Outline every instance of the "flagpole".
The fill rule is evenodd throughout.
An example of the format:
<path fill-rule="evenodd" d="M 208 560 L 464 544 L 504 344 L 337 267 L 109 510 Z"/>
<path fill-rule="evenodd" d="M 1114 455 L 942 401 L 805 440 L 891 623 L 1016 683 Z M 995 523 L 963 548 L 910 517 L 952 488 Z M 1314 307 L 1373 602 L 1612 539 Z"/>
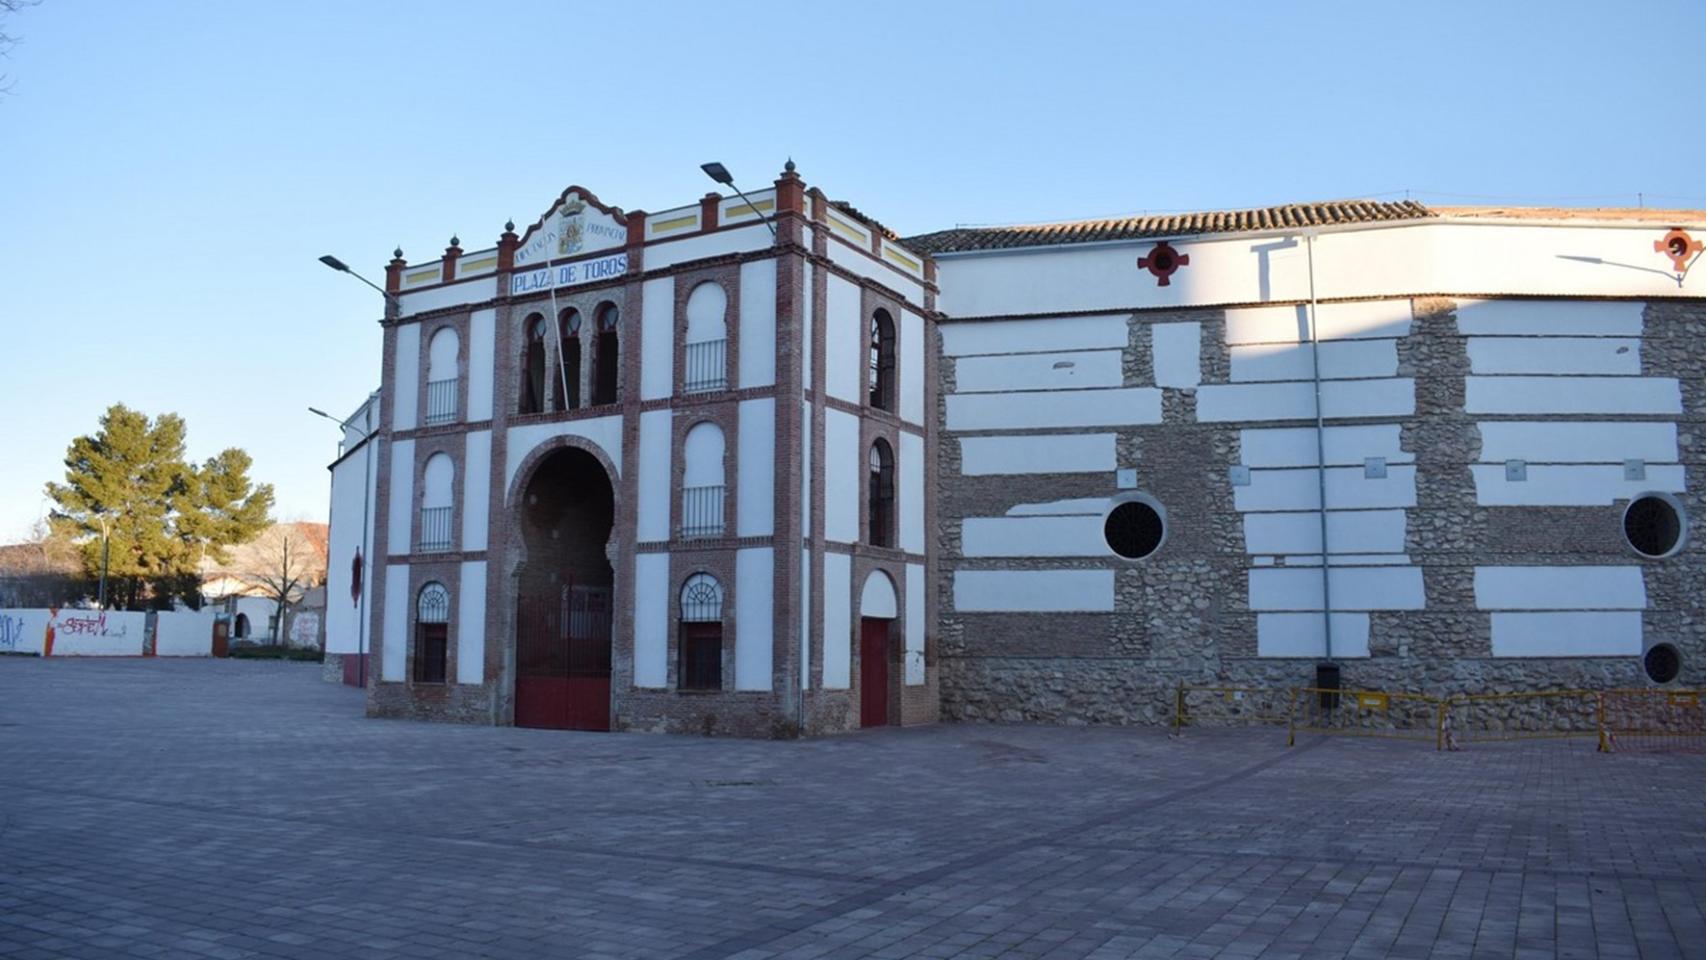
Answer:
<path fill-rule="evenodd" d="M 551 261 L 547 255 L 547 278 L 549 282 L 548 293 L 553 327 L 556 337 L 556 352 L 558 363 L 561 394 L 564 410 L 569 409 L 570 397 L 567 382 L 565 357 L 563 356 L 564 344 L 555 294 L 556 280 L 556 267 L 551 266 Z"/>

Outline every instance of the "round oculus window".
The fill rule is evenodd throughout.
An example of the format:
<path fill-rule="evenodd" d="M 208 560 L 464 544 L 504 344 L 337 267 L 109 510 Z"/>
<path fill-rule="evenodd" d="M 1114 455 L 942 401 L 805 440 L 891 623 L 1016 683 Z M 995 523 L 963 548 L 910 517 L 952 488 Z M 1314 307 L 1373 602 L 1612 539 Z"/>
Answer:
<path fill-rule="evenodd" d="M 1141 559 L 1155 552 L 1163 541 L 1165 534 L 1165 521 L 1155 506 L 1140 500 L 1119 503 L 1107 514 L 1104 524 L 1104 534 L 1107 544 L 1118 555 L 1127 559 Z"/>
<path fill-rule="evenodd" d="M 1642 556 L 1656 558 L 1669 556 L 1679 548 L 1683 540 L 1684 524 L 1682 513 L 1674 502 L 1665 497 L 1650 494 L 1638 497 L 1631 501 L 1623 514 L 1623 531 L 1629 546 Z"/>
<path fill-rule="evenodd" d="M 1648 649 L 1643 658 L 1643 669 L 1647 676 L 1653 683 L 1660 684 L 1670 683 L 1678 677 L 1681 667 L 1680 653 L 1674 645 L 1667 643 L 1659 643 Z"/>

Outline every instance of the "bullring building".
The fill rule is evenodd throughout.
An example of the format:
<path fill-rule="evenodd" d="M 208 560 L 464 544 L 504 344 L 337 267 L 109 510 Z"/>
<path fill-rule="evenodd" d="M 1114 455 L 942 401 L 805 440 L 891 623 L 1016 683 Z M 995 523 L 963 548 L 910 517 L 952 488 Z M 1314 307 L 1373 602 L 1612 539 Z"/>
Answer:
<path fill-rule="evenodd" d="M 529 227 L 505 226 L 494 247 L 389 263 L 381 388 L 351 421 L 334 467 L 328 663 L 365 683 L 370 714 L 493 724 L 777 736 L 955 719 L 1111 723 L 1161 721 L 1176 683 L 1307 684 L 1330 662 L 1352 687 L 1441 691 L 1698 683 L 1706 650 L 1699 480 L 1706 400 L 1706 305 L 1697 275 L 1706 212 L 1464 208 L 1350 201 L 1240 211 L 943 231 L 905 239 L 805 182 L 790 164 L 770 189 L 654 212 L 627 211 L 571 186 Z"/>

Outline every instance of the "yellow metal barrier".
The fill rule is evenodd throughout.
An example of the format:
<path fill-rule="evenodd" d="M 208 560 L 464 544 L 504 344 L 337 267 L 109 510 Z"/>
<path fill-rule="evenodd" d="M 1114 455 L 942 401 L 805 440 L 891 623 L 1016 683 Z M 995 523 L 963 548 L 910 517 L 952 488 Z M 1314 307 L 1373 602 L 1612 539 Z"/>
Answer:
<path fill-rule="evenodd" d="M 1443 746 L 1443 702 L 1440 698 L 1412 693 L 1301 687 L 1293 690 L 1287 745 L 1294 745 L 1299 732 L 1336 735 L 1432 741 L 1437 749 Z"/>
<path fill-rule="evenodd" d="M 1452 751 L 1471 744 L 1521 740 L 1591 738 L 1599 735 L 1599 694 L 1589 689 L 1458 695 L 1445 698 L 1442 720 L 1441 747 Z"/>
<path fill-rule="evenodd" d="M 1200 726 L 1283 725 L 1289 723 L 1290 689 L 1241 686 L 1197 686 L 1180 684 L 1176 689 L 1173 733 L 1178 736 L 1186 726 Z"/>
<path fill-rule="evenodd" d="M 1398 739 L 1433 743 L 1437 750 L 1457 750 L 1472 745 L 1507 741 L 1596 739 L 1600 751 L 1706 750 L 1706 690 L 1686 689 L 1565 690 L 1438 696 L 1417 693 L 1309 687 L 1274 687 L 1180 684 L 1175 691 L 1173 725 L 1175 737 L 1187 727 L 1286 725 L 1288 746 L 1295 745 L 1299 733 Z"/>
<path fill-rule="evenodd" d="M 1706 752 L 1706 691 L 1679 689 L 1620 689 L 1600 692 L 1598 700 L 1599 750 L 1604 751 L 1673 751 Z"/>

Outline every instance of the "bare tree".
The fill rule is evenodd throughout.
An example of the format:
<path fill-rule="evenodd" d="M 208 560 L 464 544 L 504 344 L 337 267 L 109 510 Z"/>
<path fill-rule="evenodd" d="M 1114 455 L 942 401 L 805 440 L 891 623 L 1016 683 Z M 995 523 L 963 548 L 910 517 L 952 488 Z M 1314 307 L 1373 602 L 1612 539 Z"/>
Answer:
<path fill-rule="evenodd" d="M 88 596 L 89 582 L 82 574 L 78 545 L 66 537 L 55 535 L 45 522 L 38 521 L 26 540 L 19 543 L 0 546 L 0 607 L 57 606 L 82 601 Z"/>
<path fill-rule="evenodd" d="M 326 575 L 326 552 L 325 531 L 322 525 L 303 523 L 279 523 L 270 527 L 242 551 L 248 567 L 243 578 L 262 591 L 275 605 L 271 642 L 281 642 L 286 608 L 301 600 L 306 591 L 322 584 Z"/>
<path fill-rule="evenodd" d="M 0 24 L 8 17 L 27 7 L 38 5 L 42 0 L 0 0 Z M 2 26 L 0 26 L 0 57 L 8 57 L 10 49 L 20 42 L 20 38 Z M 9 93 L 15 81 L 13 77 L 0 73 L 0 96 Z"/>

